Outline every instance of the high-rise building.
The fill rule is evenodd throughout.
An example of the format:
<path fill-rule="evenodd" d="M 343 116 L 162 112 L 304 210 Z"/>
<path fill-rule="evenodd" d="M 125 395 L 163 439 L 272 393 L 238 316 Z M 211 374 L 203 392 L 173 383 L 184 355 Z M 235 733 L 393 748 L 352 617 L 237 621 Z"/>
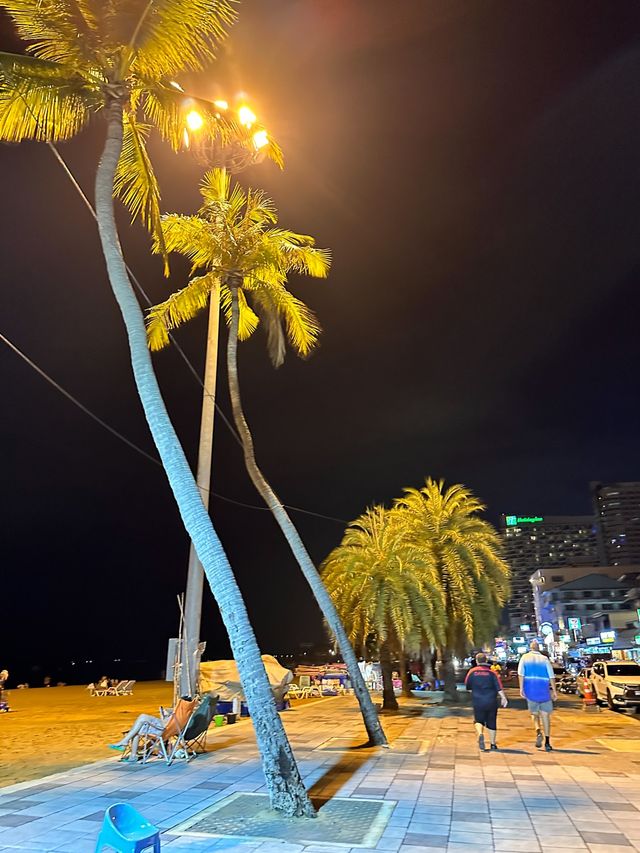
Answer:
<path fill-rule="evenodd" d="M 509 625 L 515 628 L 522 624 L 535 622 L 535 613 L 530 578 L 537 569 L 584 564 L 597 566 L 598 560 L 597 533 L 594 519 L 590 516 L 524 516 L 502 514 L 500 521 L 500 531 L 503 539 L 505 558 L 511 569 L 511 596 L 506 608 Z"/>
<path fill-rule="evenodd" d="M 573 567 L 564 566 L 551 569 L 538 569 L 530 579 L 534 599 L 536 618 L 539 625 L 545 622 L 551 622 L 555 631 L 565 631 L 577 627 L 568 620 L 579 620 L 579 630 L 593 621 L 596 614 L 609 611 L 628 612 L 631 606 L 627 600 L 632 581 L 624 576 L 624 569 L 620 567 L 591 567 L 587 566 Z"/>
<path fill-rule="evenodd" d="M 640 482 L 621 482 L 619 483 L 591 483 L 591 490 L 597 522 L 600 562 L 609 565 L 625 565 L 640 564 Z"/>

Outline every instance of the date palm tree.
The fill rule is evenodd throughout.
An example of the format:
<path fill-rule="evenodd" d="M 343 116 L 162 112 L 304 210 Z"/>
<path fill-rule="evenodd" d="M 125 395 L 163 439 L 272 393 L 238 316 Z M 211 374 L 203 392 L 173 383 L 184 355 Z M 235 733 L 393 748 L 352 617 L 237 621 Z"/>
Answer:
<path fill-rule="evenodd" d="M 229 326 L 227 361 L 230 394 L 234 418 L 242 443 L 246 468 L 254 485 L 277 521 L 320 607 L 326 622 L 337 640 L 359 703 L 370 743 L 384 745 L 386 739 L 339 615 L 308 552 L 286 510 L 256 462 L 253 439 L 242 407 L 237 362 L 237 341 L 247 339 L 262 321 L 266 328 L 269 352 L 276 367 L 284 360 L 286 339 L 299 355 L 307 357 L 316 343 L 321 328 L 312 312 L 287 289 L 287 276 L 291 271 L 325 278 L 329 267 L 328 252 L 315 248 L 313 238 L 277 227 L 277 215 L 271 200 L 259 190 L 245 192 L 237 184 L 232 187 L 230 177 L 224 169 L 215 169 L 205 176 L 202 186 L 203 204 L 196 216 L 167 215 L 163 218 L 164 244 L 169 252 L 175 251 L 189 258 L 192 264 L 191 279 L 185 287 L 148 312 L 148 332 L 150 349 L 157 350 L 168 344 L 170 330 L 189 320 L 206 307 L 212 293 L 216 293 Z M 162 244 L 156 240 L 156 251 L 162 251 Z"/>
<path fill-rule="evenodd" d="M 141 215 L 162 247 L 159 211 L 159 190 L 145 144 L 151 125 L 176 149 L 184 129 L 184 95 L 170 84 L 180 72 L 201 70 L 213 57 L 215 45 L 235 16 L 228 0 L 9 0 L 3 3 L 31 55 L 0 54 L 0 141 L 38 140 L 52 143 L 77 135 L 94 116 L 103 113 L 106 123 L 106 137 L 95 180 L 95 200 L 99 233 L 109 280 L 126 326 L 135 381 L 148 424 L 184 522 L 217 601 L 237 663 L 256 733 L 272 806 L 292 816 L 314 814 L 275 705 L 256 640 L 237 583 L 205 507 L 162 398 L 147 346 L 144 318 L 128 277 L 115 223 L 113 193 L 118 193 L 134 215 Z M 243 131 L 204 101 L 197 104 L 210 134 L 243 140 Z"/>
<path fill-rule="evenodd" d="M 449 701 L 456 701 L 457 696 L 451 656 L 463 656 L 470 644 L 479 644 L 490 638 L 498 623 L 500 611 L 507 598 L 509 590 L 509 568 L 501 556 L 502 548 L 499 535 L 493 526 L 478 516 L 486 507 L 467 488 L 459 484 L 445 488 L 444 482 L 428 478 L 421 489 L 406 488 L 403 496 L 395 502 L 408 540 L 413 546 L 430 552 L 446 606 L 447 626 L 445 640 L 438 644 L 444 671 L 445 695 Z"/>
<path fill-rule="evenodd" d="M 379 651 L 383 682 L 383 710 L 398 710 L 392 682 L 392 658 L 419 644 L 420 639 L 435 645 L 442 644 L 446 635 L 445 601 L 431 550 L 408 539 L 401 512 L 374 506 L 350 524 L 339 546 L 333 550 L 322 564 L 322 577 L 347 628 L 351 640 L 363 650 L 372 637 Z"/>

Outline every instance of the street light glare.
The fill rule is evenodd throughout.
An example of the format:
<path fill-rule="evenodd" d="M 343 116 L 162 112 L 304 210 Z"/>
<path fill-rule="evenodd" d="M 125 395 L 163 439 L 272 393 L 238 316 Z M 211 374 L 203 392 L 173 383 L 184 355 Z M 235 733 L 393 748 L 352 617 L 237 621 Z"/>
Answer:
<path fill-rule="evenodd" d="M 262 129 L 255 132 L 252 137 L 253 143 L 256 149 L 260 149 L 264 147 L 269 144 L 268 134 L 266 130 Z"/>
<path fill-rule="evenodd" d="M 238 113 L 239 119 L 241 124 L 249 129 L 256 121 L 256 116 L 250 108 L 245 105 L 239 106 Z"/>
<path fill-rule="evenodd" d="M 200 129 L 203 125 L 204 121 L 200 113 L 195 110 L 192 110 L 187 114 L 186 119 L 186 123 L 188 128 L 192 131 L 196 131 Z"/>

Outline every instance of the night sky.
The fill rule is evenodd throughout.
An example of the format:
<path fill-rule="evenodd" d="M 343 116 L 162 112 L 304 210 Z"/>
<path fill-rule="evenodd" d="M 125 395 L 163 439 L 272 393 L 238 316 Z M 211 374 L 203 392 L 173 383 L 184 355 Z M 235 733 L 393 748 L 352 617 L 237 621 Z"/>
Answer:
<path fill-rule="evenodd" d="M 244 3 L 220 65 L 197 83 L 198 94 L 214 96 L 242 87 L 286 152 L 286 171 L 264 164 L 242 174 L 243 182 L 264 187 L 276 200 L 284 226 L 312 234 L 333 252 L 333 271 L 328 281 L 291 281 L 292 289 L 315 309 L 324 327 L 321 348 L 305 363 L 291 356 L 277 373 L 270 367 L 261 333 L 241 348 L 241 378 L 260 463 L 285 502 L 349 521 L 373 502 L 387 502 L 428 475 L 465 483 L 484 499 L 494 522 L 500 512 L 565 514 L 590 512 L 589 480 L 640 479 L 638 380 L 640 277 L 640 4 L 629 2 L 469 0 L 255 0 Z M 176 594 L 184 589 L 188 543 L 162 471 L 103 431 L 1 345 L 2 564 L 0 668 L 109 655 L 164 661 L 167 638 L 177 631 Z M 46 146 L 0 146 L 1 248 L 0 330 L 90 408 L 149 452 L 154 452 L 133 384 L 122 323 L 109 288 L 94 224 Z M 321 618 L 268 513 L 213 500 L 212 515 L 244 592 L 262 650 L 279 654 L 324 637 Z M 174 351 L 154 356 L 164 395 L 190 458 L 195 461 L 200 390 Z M 166 211 L 195 211 L 201 170 L 189 157 L 153 147 Z M 185 265 L 175 259 L 172 284 L 163 280 L 159 261 L 148 255 L 148 237 L 120 216 L 126 257 L 155 300 L 184 284 Z M 220 420 L 216 427 L 213 489 L 231 498 L 259 505 L 244 470 L 240 451 Z M 62 151 L 90 195 L 104 128 L 101 120 Z M 315 560 L 321 560 L 342 536 L 341 523 L 293 514 Z M 229 654 L 219 618 L 208 594 L 203 631 L 211 658 Z M 203 364 L 205 317 L 177 336 L 200 370 Z M 5 18 L 0 22 L 0 49 L 17 49 Z M 229 413 L 223 368 L 219 403 Z"/>

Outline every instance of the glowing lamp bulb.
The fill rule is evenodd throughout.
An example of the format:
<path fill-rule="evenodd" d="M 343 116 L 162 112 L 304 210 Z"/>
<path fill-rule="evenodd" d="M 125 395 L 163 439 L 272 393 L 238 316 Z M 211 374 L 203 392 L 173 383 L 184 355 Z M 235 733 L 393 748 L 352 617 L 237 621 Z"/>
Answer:
<path fill-rule="evenodd" d="M 228 102 L 224 100 L 216 100 L 215 102 L 214 100 L 214 105 L 218 108 L 222 110 L 227 110 L 228 108 Z"/>
<path fill-rule="evenodd" d="M 269 144 L 269 140 L 268 135 L 266 130 L 262 129 L 255 132 L 252 138 L 253 144 L 256 149 L 260 149 L 264 147 Z"/>
<path fill-rule="evenodd" d="M 192 110 L 187 114 L 186 119 L 186 123 L 188 128 L 192 131 L 196 131 L 202 128 L 204 121 L 201 115 L 196 110 Z"/>
<path fill-rule="evenodd" d="M 256 116 L 248 106 L 244 105 L 238 109 L 238 116 L 241 124 L 249 129 L 256 121 Z"/>

